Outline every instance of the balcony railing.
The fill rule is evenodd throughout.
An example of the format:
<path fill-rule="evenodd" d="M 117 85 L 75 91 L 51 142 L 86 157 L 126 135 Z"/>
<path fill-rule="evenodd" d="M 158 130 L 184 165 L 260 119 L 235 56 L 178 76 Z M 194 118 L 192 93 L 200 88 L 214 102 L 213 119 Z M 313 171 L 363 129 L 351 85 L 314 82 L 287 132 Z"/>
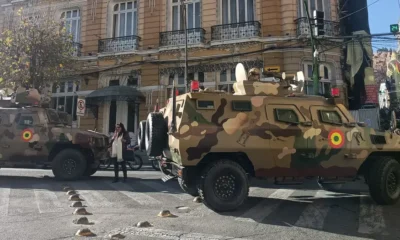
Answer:
<path fill-rule="evenodd" d="M 172 46 L 177 46 L 184 45 L 185 43 L 185 30 L 176 30 L 174 31 L 160 32 L 160 45 L 161 47 Z M 187 29 L 187 33 L 188 37 L 187 39 L 188 45 L 198 44 L 206 42 L 205 41 L 205 30 L 201 28 L 193 28 L 191 29 Z"/>
<path fill-rule="evenodd" d="M 107 52 L 119 52 L 137 50 L 139 45 L 140 37 L 139 37 L 135 35 L 131 35 L 131 36 L 118 37 L 114 38 L 100 39 L 98 48 L 99 48 L 98 52 L 100 53 Z"/>
<path fill-rule="evenodd" d="M 250 22 L 246 22 L 226 24 L 220 25 L 212 26 L 211 31 L 211 40 L 214 41 L 221 41 L 234 40 L 249 39 L 257 37 L 261 37 L 261 23 L 257 21 L 252 21 Z"/>
<path fill-rule="evenodd" d="M 82 56 L 81 55 L 82 46 L 84 45 L 81 44 L 76 42 L 72 42 L 73 54 L 73 56 L 78 57 Z"/>
<path fill-rule="evenodd" d="M 297 25 L 297 36 L 300 37 L 309 37 L 310 35 L 309 24 L 307 20 L 307 18 L 299 18 L 295 20 L 295 21 Z M 340 32 L 340 27 L 339 22 L 328 21 L 324 21 L 324 28 L 325 32 L 324 36 L 339 36 Z M 312 25 L 312 29 L 314 29 L 314 25 Z"/>

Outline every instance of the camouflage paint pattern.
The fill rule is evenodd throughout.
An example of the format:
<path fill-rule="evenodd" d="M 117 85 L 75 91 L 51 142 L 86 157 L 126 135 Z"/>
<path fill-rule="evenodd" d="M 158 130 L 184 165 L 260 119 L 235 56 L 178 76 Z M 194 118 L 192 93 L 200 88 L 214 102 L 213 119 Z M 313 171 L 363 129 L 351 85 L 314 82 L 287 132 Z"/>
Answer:
<path fill-rule="evenodd" d="M 305 96 L 301 93 L 292 92 L 289 88 L 278 83 L 267 83 L 253 80 L 251 81 L 239 81 L 234 84 L 235 94 L 231 94 L 218 91 L 206 91 L 184 94 L 177 97 L 177 115 L 176 119 L 177 131 L 169 136 L 169 150 L 172 155 L 172 160 L 183 166 L 196 166 L 208 153 L 230 153 L 241 152 L 246 154 L 253 165 L 256 175 L 273 177 L 292 176 L 302 177 L 307 176 L 355 176 L 361 165 L 372 152 L 400 151 L 400 136 L 386 132 L 377 132 L 370 128 L 359 126 L 343 104 L 335 103 L 325 98 L 317 96 Z M 276 120 L 275 109 L 290 109 L 298 115 L 298 124 L 290 124 Z M 319 110 L 328 111 L 337 111 L 344 125 L 330 124 L 320 121 Z M 235 111 L 232 107 L 232 101 L 243 101 L 251 104 L 251 111 Z M 170 126 L 172 117 L 172 99 L 161 111 Z M 213 108 L 199 108 L 198 101 L 209 101 L 213 103 Z"/>
<path fill-rule="evenodd" d="M 108 157 L 107 147 L 108 145 L 108 136 L 91 131 L 85 131 L 68 127 L 58 123 L 52 122 L 49 117 L 48 111 L 56 112 L 55 110 L 34 106 L 29 107 L 7 108 L 0 108 L 0 163 L 3 165 L 12 165 L 16 162 L 43 162 L 52 161 L 48 158 L 50 153 L 56 144 L 63 144 L 63 148 L 74 145 L 84 149 L 91 149 L 95 160 L 100 160 Z M 26 92 L 20 92 L 15 99 L 26 103 L 38 101 L 37 91 L 30 90 Z M 19 122 L 21 116 L 27 116 L 33 120 L 33 124 L 24 125 Z"/>

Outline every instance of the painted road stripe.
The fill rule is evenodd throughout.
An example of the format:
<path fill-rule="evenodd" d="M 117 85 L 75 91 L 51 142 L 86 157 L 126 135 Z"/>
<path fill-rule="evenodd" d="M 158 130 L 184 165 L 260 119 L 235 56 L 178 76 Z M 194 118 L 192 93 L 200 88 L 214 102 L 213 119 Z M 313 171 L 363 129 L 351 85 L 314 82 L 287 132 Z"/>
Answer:
<path fill-rule="evenodd" d="M 54 192 L 49 190 L 52 187 L 48 184 L 37 184 L 32 186 L 34 189 L 35 199 L 40 213 L 44 213 L 61 212 L 63 211 L 62 205 L 61 203 Z"/>
<path fill-rule="evenodd" d="M 128 227 L 123 230 L 123 232 L 130 235 L 139 236 L 144 236 L 150 238 L 164 239 L 173 240 L 202 240 L 206 239 L 221 240 L 246 240 L 248 239 L 242 238 L 237 238 L 225 236 L 208 234 L 198 233 L 187 233 L 179 231 L 166 230 L 160 229 L 151 229 L 132 227 Z"/>
<path fill-rule="evenodd" d="M 77 183 L 72 183 L 71 185 L 85 201 L 81 202 L 85 205 L 89 207 L 111 207 L 113 204 L 105 197 L 98 191 L 93 189 L 91 186 L 86 183 L 82 182 L 75 182 Z"/>
<path fill-rule="evenodd" d="M 0 187 L 0 216 L 4 216 L 8 215 L 8 209 L 10 196 L 10 192 L 11 192 L 10 188 L 6 188 L 2 187 L 1 189 Z"/>
<path fill-rule="evenodd" d="M 269 199 L 285 200 L 286 199 L 292 194 L 294 193 L 294 190 L 282 189 L 278 189 L 278 190 L 272 193 L 268 198 L 268 199 L 263 200 L 255 206 L 242 215 L 242 216 L 235 219 L 236 221 L 251 222 L 260 222 L 270 214 L 277 209 L 282 202 L 280 201 L 272 203 Z"/>
<path fill-rule="evenodd" d="M 193 198 L 192 196 L 183 192 L 178 190 L 171 187 L 166 184 L 163 184 L 161 181 L 163 180 L 158 180 L 161 182 L 157 182 L 152 180 L 147 180 L 145 181 L 140 181 L 140 183 L 157 191 L 157 192 L 166 193 L 181 200 L 188 200 Z"/>
<path fill-rule="evenodd" d="M 318 199 L 328 198 L 331 197 L 326 194 L 330 192 L 328 192 L 323 190 L 320 190 L 315 193 L 316 202 L 310 203 L 303 212 L 298 220 L 295 224 L 295 226 L 309 228 L 318 229 L 322 229 L 324 225 L 324 220 L 330 210 L 330 204 L 326 201 L 318 201 Z"/>
<path fill-rule="evenodd" d="M 108 182 L 104 182 L 113 188 L 121 193 L 137 202 L 142 205 L 154 205 L 161 204 L 161 202 L 149 196 L 148 195 L 137 191 L 129 185 L 124 183 L 113 184 Z"/>
<path fill-rule="evenodd" d="M 383 214 L 383 210 L 382 206 L 379 206 L 374 203 L 370 198 L 364 197 L 360 197 L 360 206 L 359 221 L 359 225 L 358 232 L 364 234 L 377 234 L 375 233 L 386 234 L 388 234 L 383 231 L 386 227 L 384 218 Z"/>

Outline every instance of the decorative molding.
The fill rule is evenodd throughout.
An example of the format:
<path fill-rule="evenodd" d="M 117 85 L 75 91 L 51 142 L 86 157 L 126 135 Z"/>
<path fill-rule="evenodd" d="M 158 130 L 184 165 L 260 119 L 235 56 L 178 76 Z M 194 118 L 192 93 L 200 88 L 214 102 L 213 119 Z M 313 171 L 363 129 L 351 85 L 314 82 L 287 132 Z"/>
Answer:
<path fill-rule="evenodd" d="M 196 65 L 188 66 L 188 73 L 201 72 L 216 72 L 224 70 L 229 69 L 235 68 L 236 66 L 239 62 L 234 61 L 230 61 L 232 62 L 226 62 L 211 64 L 200 64 Z M 245 66 L 246 69 L 250 69 L 255 67 L 259 68 L 263 68 L 264 66 L 263 60 L 259 59 L 255 59 L 253 60 L 249 60 L 240 62 L 241 63 Z M 166 68 L 160 69 L 160 75 L 181 74 L 185 73 L 184 72 L 184 67 L 169 67 L 171 68 Z"/>

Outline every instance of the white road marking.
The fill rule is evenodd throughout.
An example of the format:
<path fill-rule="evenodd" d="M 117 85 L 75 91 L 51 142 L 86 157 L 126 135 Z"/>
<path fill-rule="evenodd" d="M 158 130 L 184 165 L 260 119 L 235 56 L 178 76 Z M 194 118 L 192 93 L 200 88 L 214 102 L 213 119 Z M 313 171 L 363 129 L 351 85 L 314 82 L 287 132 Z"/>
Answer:
<path fill-rule="evenodd" d="M 360 200 L 359 226 L 358 231 L 359 233 L 366 234 L 374 234 L 378 233 L 383 234 L 388 234 L 385 232 L 384 231 L 386 227 L 384 218 L 383 214 L 383 210 L 382 206 L 374 205 L 376 204 L 371 201 L 371 199 L 365 197 L 361 197 Z"/>
<path fill-rule="evenodd" d="M 137 236 L 144 236 L 152 238 L 162 239 L 177 240 L 202 240 L 206 239 L 217 240 L 246 240 L 248 239 L 242 238 L 237 238 L 225 236 L 208 234 L 198 233 L 187 233 L 179 231 L 165 230 L 161 229 L 143 228 L 131 227 L 130 227 L 123 229 L 123 233 Z"/>
<path fill-rule="evenodd" d="M 47 190 L 52 187 L 48 184 L 37 184 L 32 186 L 34 189 L 35 199 L 40 213 L 44 213 L 61 212 L 63 211 L 62 205 L 56 195 L 53 191 Z"/>
<path fill-rule="evenodd" d="M 270 214 L 277 209 L 282 202 L 281 201 L 273 203 L 272 203 L 268 199 L 275 199 L 282 200 L 287 199 L 292 193 L 293 195 L 294 190 L 282 189 L 278 189 L 278 190 L 271 194 L 267 199 L 263 200 L 255 206 L 242 215 L 242 216 L 235 219 L 236 221 L 251 222 L 260 222 Z"/>
<path fill-rule="evenodd" d="M 8 211 L 10 195 L 11 191 L 10 188 L 6 188 L 2 187 L 1 189 L 0 187 L 0 216 L 4 216 L 8 215 Z"/>
<path fill-rule="evenodd" d="M 113 205 L 111 202 L 98 191 L 95 190 L 87 184 L 82 182 L 75 182 L 77 183 L 72 183 L 71 185 L 85 201 L 82 202 L 82 204 L 87 206 L 94 207 L 109 207 Z"/>
<path fill-rule="evenodd" d="M 186 200 L 193 199 L 193 197 L 192 196 L 188 194 L 183 192 L 178 192 L 180 191 L 175 189 L 171 187 L 170 187 L 166 184 L 162 184 L 161 181 L 163 180 L 158 180 L 161 182 L 157 182 L 152 180 L 147 180 L 143 181 L 139 181 L 141 182 L 139 183 L 147 186 L 162 193 L 166 193 L 172 196 L 184 201 Z"/>
<path fill-rule="evenodd" d="M 326 202 L 322 201 L 318 201 L 314 203 L 310 203 L 303 212 L 298 220 L 295 224 L 295 226 L 309 228 L 318 229 L 322 229 L 324 224 L 324 220 L 326 217 L 330 209 L 330 205 L 327 205 Z M 317 199 L 328 198 L 331 197 L 327 195 L 328 191 L 320 190 L 316 192 L 315 197 Z"/>
<path fill-rule="evenodd" d="M 151 197 L 146 194 L 136 191 L 130 185 L 123 183 L 114 184 L 107 182 L 106 183 L 116 190 L 130 198 L 142 205 L 154 205 L 161 204 L 161 202 Z"/>

